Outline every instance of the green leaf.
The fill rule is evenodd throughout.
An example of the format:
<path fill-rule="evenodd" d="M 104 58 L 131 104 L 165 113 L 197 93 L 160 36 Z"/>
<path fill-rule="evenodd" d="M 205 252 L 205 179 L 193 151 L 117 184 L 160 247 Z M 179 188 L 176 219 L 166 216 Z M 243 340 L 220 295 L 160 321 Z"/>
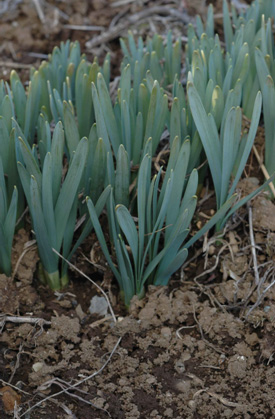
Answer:
<path fill-rule="evenodd" d="M 117 205 L 115 209 L 117 218 L 120 226 L 129 244 L 133 257 L 135 265 L 136 267 L 138 263 L 138 236 L 135 224 L 132 217 L 127 209 L 124 205 Z"/>
<path fill-rule="evenodd" d="M 41 89 L 41 85 L 40 74 L 36 70 L 29 84 L 28 94 L 26 104 L 25 116 L 24 131 L 24 135 L 29 141 L 32 145 L 34 136 L 36 123 L 37 123 L 37 119 L 40 111 L 39 106 Z"/>
<path fill-rule="evenodd" d="M 235 68 L 233 68 L 232 81 L 232 85 L 235 86 L 239 79 L 243 85 L 246 79 L 249 72 L 250 64 L 250 57 L 248 52 L 244 55 L 243 60 L 240 64 L 239 59 L 241 52 L 241 51 L 239 52 L 237 63 L 235 64 Z M 248 44 L 243 44 L 246 45 Z"/>
<path fill-rule="evenodd" d="M 20 126 L 24 129 L 25 112 L 26 106 L 26 102 L 27 100 L 25 90 L 18 75 L 15 70 L 12 70 L 10 76 L 11 88 L 12 88 L 14 104 L 15 106 L 16 117 Z"/>
<path fill-rule="evenodd" d="M 13 105 L 11 100 L 9 96 L 7 95 L 6 95 L 3 100 L 1 110 L 2 117 L 4 118 L 8 131 L 9 133 L 12 127 L 12 119 L 14 116 L 13 109 Z"/>
<path fill-rule="evenodd" d="M 137 200 L 139 220 L 139 252 L 140 258 L 143 253 L 144 240 L 145 228 L 145 221 L 146 207 L 147 197 L 148 181 L 150 178 L 150 170 L 151 158 L 147 153 L 142 160 L 139 172 L 138 179 L 137 188 L 138 186 Z"/>
<path fill-rule="evenodd" d="M 51 148 L 52 164 L 52 187 L 53 203 L 55 207 L 59 193 L 62 177 L 63 164 L 64 144 L 64 133 L 62 123 L 58 122 L 54 129 Z"/>
<path fill-rule="evenodd" d="M 22 184 L 25 196 L 30 209 L 30 213 L 32 211 L 31 206 L 30 186 L 30 180 L 31 176 L 23 165 L 19 162 L 17 164 L 19 176 L 20 176 L 21 184 Z"/>
<path fill-rule="evenodd" d="M 218 223 L 219 221 L 224 219 L 226 214 L 232 205 L 236 198 L 236 194 L 235 194 L 228 199 L 215 214 L 195 235 L 186 243 L 185 243 L 184 247 L 187 249 L 203 236 L 206 232 Z"/>
<path fill-rule="evenodd" d="M 269 183 L 273 181 L 275 177 L 275 172 L 267 181 L 254 191 L 252 192 L 248 195 L 235 204 L 224 218 L 221 224 L 221 229 L 224 226 L 228 218 L 236 212 L 239 208 L 245 204 L 250 200 L 256 196 L 258 194 L 264 189 L 268 186 Z"/>
<path fill-rule="evenodd" d="M 122 204 L 128 208 L 129 202 L 129 196 L 130 174 L 130 164 L 128 154 L 125 149 L 123 145 L 120 145 L 117 156 L 116 163 L 115 189 L 115 200 L 116 204 Z"/>
<path fill-rule="evenodd" d="M 266 79 L 267 77 L 270 73 L 269 69 L 265 60 L 264 54 L 257 48 L 255 48 L 255 59 L 257 70 L 258 76 L 260 83 L 261 89 L 263 92 Z"/>
<path fill-rule="evenodd" d="M 56 248 L 56 227 L 55 220 L 53 199 L 52 186 L 52 156 L 48 152 L 45 158 L 43 167 L 42 184 L 42 209 L 45 219 L 45 223 L 47 230 L 50 242 L 52 247 Z"/>
<path fill-rule="evenodd" d="M 134 142 L 132 145 L 131 150 L 132 148 L 132 153 L 133 165 L 135 165 L 139 164 L 141 156 L 141 154 L 143 146 L 143 135 L 144 137 L 143 128 L 143 119 L 142 114 L 143 113 L 139 112 L 136 118 L 136 124 L 135 129 Z"/>
<path fill-rule="evenodd" d="M 159 285 L 165 286 L 167 285 L 170 278 L 184 263 L 188 255 L 188 251 L 185 247 L 178 252 L 176 256 L 173 255 L 173 259 L 172 260 L 165 269 L 157 273 L 154 281 L 154 285 L 158 286 Z"/>
<path fill-rule="evenodd" d="M 223 22 L 224 32 L 226 44 L 226 50 L 230 52 L 233 39 L 233 33 L 232 24 L 230 18 L 227 1 L 225 0 L 223 0 Z"/>
<path fill-rule="evenodd" d="M 224 133 L 223 146 L 222 169 L 221 193 L 220 198 L 220 206 L 225 202 L 227 197 L 230 179 L 234 165 L 239 143 L 240 136 L 239 138 L 235 138 L 235 127 L 237 123 L 237 113 L 236 108 L 231 108 L 227 116 L 225 124 Z M 239 122 L 241 129 L 241 118 L 238 122 Z"/>
<path fill-rule="evenodd" d="M 171 171 L 174 170 L 177 162 L 181 147 L 181 143 L 180 139 L 177 135 L 172 142 L 170 152 L 168 163 L 166 170 L 165 176 L 163 181 L 163 185 L 160 192 L 158 203 L 158 210 L 162 204 L 162 202 L 165 192 L 167 183 L 170 177 Z"/>
<path fill-rule="evenodd" d="M 39 251 L 39 253 L 43 266 L 48 273 L 54 273 L 58 268 L 58 258 L 52 250 L 52 246 L 49 238 L 42 208 L 41 203 L 41 199 L 38 184 L 34 176 L 31 176 L 30 187 L 31 211 L 32 218 L 33 220 L 33 224 Z"/>
<path fill-rule="evenodd" d="M 117 154 L 119 146 L 121 142 L 120 135 L 118 128 L 116 119 L 115 117 L 111 100 L 105 81 L 102 75 L 99 72 L 97 79 L 97 85 L 98 95 L 102 110 L 104 108 L 104 118 L 109 137 L 115 154 Z"/>
<path fill-rule="evenodd" d="M 26 168 L 29 174 L 34 176 L 38 185 L 40 191 L 41 191 L 42 179 L 42 177 L 40 169 L 29 147 L 20 136 L 18 139 L 20 146 L 20 147 Z"/>
<path fill-rule="evenodd" d="M 17 168 L 16 153 L 15 133 L 15 129 L 12 129 L 12 130 L 10 134 L 9 145 L 8 164 L 6 168 L 7 180 L 7 187 L 8 201 L 10 201 L 13 193 L 14 187 L 16 184 L 18 191 L 20 203 L 19 201 L 19 210 L 24 209 L 21 207 L 24 207 L 25 203 L 24 201 L 23 192 Z"/>
<path fill-rule="evenodd" d="M 154 267 L 152 269 L 148 274 L 147 278 L 144 278 L 143 270 L 146 262 L 147 254 L 150 249 L 151 244 L 153 244 L 153 250 L 152 255 L 156 255 L 158 250 L 159 244 L 160 230 L 163 226 L 165 217 L 166 216 L 171 192 L 173 185 L 173 171 L 171 174 L 171 178 L 168 180 L 163 201 L 155 223 L 152 232 L 149 232 L 149 239 L 145 250 L 140 255 L 140 260 L 142 257 L 142 261 L 139 268 L 140 287 L 144 285 L 145 281 L 151 273 L 153 271 Z M 139 215 L 139 226 L 141 217 Z M 163 249 L 167 249 L 166 244 Z M 148 272 L 148 269 L 145 270 Z M 143 250 L 138 250 L 141 251 Z"/>
<path fill-rule="evenodd" d="M 63 256 L 67 259 L 70 252 L 71 247 L 75 229 L 75 225 L 77 216 L 78 201 L 76 198 L 71 209 L 66 227 L 63 238 L 63 242 L 62 247 Z M 68 267 L 66 261 L 62 260 L 62 278 L 66 279 L 67 275 L 67 271 Z"/>
<path fill-rule="evenodd" d="M 109 137 L 104 117 L 104 115 L 100 102 L 98 94 L 96 87 L 94 83 L 92 83 L 92 94 L 95 113 L 96 125 L 97 129 L 98 137 L 103 139 L 105 147 L 107 152 L 111 151 Z"/>
<path fill-rule="evenodd" d="M 134 278 L 133 272 L 130 259 L 124 242 L 123 241 L 120 235 L 119 238 L 117 238 L 115 247 L 116 249 L 118 264 L 120 272 L 120 276 L 121 280 L 120 286 L 123 292 L 124 296 L 124 301 L 126 305 L 129 305 L 132 297 L 136 294 L 136 288 L 137 284 L 135 283 Z"/>
<path fill-rule="evenodd" d="M 238 162 L 238 168 L 233 182 L 230 190 L 228 196 L 229 197 L 234 193 L 235 189 L 243 171 L 251 150 L 255 137 L 258 127 L 260 117 L 261 113 L 262 103 L 262 96 L 260 90 L 257 95 L 255 100 L 252 118 L 250 127 L 248 135 L 246 141 L 244 139 L 241 141 L 245 141 L 245 145 L 242 151 L 241 155 L 237 156 L 236 158 Z"/>
<path fill-rule="evenodd" d="M 170 201 L 167 211 L 167 219 L 166 221 L 167 225 L 174 224 L 178 217 L 179 212 L 180 204 L 182 198 L 185 181 L 186 172 L 187 170 L 190 153 L 190 141 L 186 140 L 181 147 L 181 148 L 177 157 L 177 161 L 174 170 L 174 174 L 173 187 L 171 192 Z"/>
<path fill-rule="evenodd" d="M 144 139 L 146 142 L 149 138 L 153 136 L 153 131 L 155 120 L 155 116 L 157 104 L 157 95 L 159 87 L 159 85 L 157 81 L 155 81 L 153 87 L 149 104 L 148 114 L 147 119 L 145 131 Z"/>
<path fill-rule="evenodd" d="M 194 86 L 191 82 L 188 82 L 188 96 L 192 114 L 203 144 L 208 160 L 215 187 L 216 194 L 217 200 L 220 195 L 221 187 L 221 175 L 222 171 L 221 166 L 221 147 L 217 131 L 215 124 L 211 118 L 211 114 L 207 116 L 201 100 Z"/>
<path fill-rule="evenodd" d="M 5 234 L 2 224 L 0 222 L 0 271 L 4 273 L 8 276 L 11 274 L 11 261 L 8 250 L 7 251 L 7 246 Z"/>
<path fill-rule="evenodd" d="M 181 111 L 179 102 L 178 98 L 174 98 L 172 105 L 170 117 L 170 143 L 171 145 L 173 141 L 176 136 L 181 140 L 181 123 L 180 119 Z"/>
<path fill-rule="evenodd" d="M 86 161 L 86 157 L 88 152 L 88 140 L 84 137 L 79 143 L 77 147 L 71 163 L 69 168 L 55 207 L 55 216 L 57 231 L 57 244 L 56 249 L 58 252 L 61 246 L 66 226 L 69 216 L 71 209 L 75 199 L 77 199 L 77 194 L 80 182 L 82 176 Z"/>
<path fill-rule="evenodd" d="M 131 80 L 131 68 L 129 64 L 122 70 L 121 75 L 120 85 L 121 91 L 121 104 L 124 100 L 128 103 L 130 102 L 130 98 Z"/>
<path fill-rule="evenodd" d="M 87 203 L 88 209 L 91 219 L 93 225 L 102 250 L 107 261 L 114 274 L 120 283 L 121 283 L 121 276 L 117 269 L 116 269 L 110 256 L 108 248 L 104 237 L 103 232 L 98 219 L 94 205 L 91 199 L 87 197 Z"/>
<path fill-rule="evenodd" d="M 83 59 L 80 63 L 78 67 L 76 72 L 75 83 L 75 101 L 77 113 L 79 130 L 80 137 L 88 136 L 90 128 L 92 124 L 92 113 L 93 107 L 91 91 L 91 73 L 87 74 L 89 67 L 86 60 Z"/>
<path fill-rule="evenodd" d="M 17 211 L 18 194 L 17 189 L 18 188 L 14 187 L 14 191 L 12 197 L 8 212 L 6 216 L 5 221 L 3 225 L 5 237 L 6 237 L 6 247 L 9 253 L 9 257 L 11 256 L 11 252 L 13 239 L 14 235 L 16 219 Z"/>
<path fill-rule="evenodd" d="M 210 112 L 213 114 L 217 127 L 218 130 L 220 127 L 223 115 L 224 107 L 224 100 L 223 93 L 220 87 L 221 86 L 215 86 L 212 96 L 212 104 Z"/>
<path fill-rule="evenodd" d="M 96 202 L 101 193 L 103 189 L 106 176 L 106 161 L 107 159 L 105 146 L 103 141 L 100 137 L 96 146 L 95 153 L 93 157 L 93 164 L 91 169 L 90 178 L 90 194 L 93 202 Z"/>
<path fill-rule="evenodd" d="M 78 129 L 76 123 L 75 118 L 72 112 L 71 107 L 66 101 L 63 101 L 64 123 L 65 133 L 66 137 L 66 141 L 68 148 L 70 156 L 71 158 L 73 155 L 73 153 L 76 149 L 79 143 L 80 139 Z"/>
<path fill-rule="evenodd" d="M 275 169 L 275 126 L 274 115 L 275 93 L 275 89 L 273 80 L 271 76 L 267 76 L 266 82 L 262 91 L 263 95 L 263 112 L 264 116 L 265 138 L 265 163 L 268 173 L 273 173 Z"/>
<path fill-rule="evenodd" d="M 73 247 L 67 259 L 70 260 L 72 256 L 80 245 L 81 245 L 85 238 L 89 235 L 93 228 L 92 220 L 89 217 L 79 237 Z M 100 196 L 95 206 L 95 209 L 97 217 L 99 218 L 100 214 L 101 214 L 103 209 L 110 194 L 111 190 L 111 185 L 108 185 L 104 190 Z"/>
<path fill-rule="evenodd" d="M 1 155 L 0 158 L 0 223 L 2 223 L 3 224 L 6 217 L 7 211 L 7 207 L 8 205 L 7 200 L 6 187 L 4 175 L 2 160 Z"/>
<path fill-rule="evenodd" d="M 195 169 L 193 169 L 188 180 L 185 190 L 183 198 L 181 202 L 181 211 L 186 208 L 193 196 L 195 196 L 198 188 L 198 171 Z"/>

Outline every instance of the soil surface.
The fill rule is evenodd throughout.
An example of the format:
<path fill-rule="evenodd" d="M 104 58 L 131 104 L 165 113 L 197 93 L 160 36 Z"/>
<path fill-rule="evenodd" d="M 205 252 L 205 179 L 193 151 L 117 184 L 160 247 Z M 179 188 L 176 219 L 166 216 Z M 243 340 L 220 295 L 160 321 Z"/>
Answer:
<path fill-rule="evenodd" d="M 54 293 L 38 282 L 36 272 L 39 259 L 35 242 L 28 226 L 16 234 L 13 249 L 13 277 L 0 276 L 0 418 L 110 418 L 116 419 L 155 418 L 273 418 L 275 414 L 274 384 L 275 376 L 275 289 L 272 285 L 275 280 L 275 206 L 265 191 L 236 214 L 219 241 L 210 234 L 197 244 L 182 270 L 173 277 L 168 287 L 151 287 L 143 300 L 133 299 L 128 312 L 120 302 L 118 289 L 106 264 L 94 235 L 88 238 L 75 256 L 73 262 L 86 276 L 71 270 L 71 283 L 64 291 Z M 111 50 L 114 76 L 120 57 L 118 36 L 126 35 L 128 28 L 145 37 L 157 31 L 164 34 L 171 28 L 175 36 L 186 36 L 186 23 L 193 20 L 194 13 L 205 14 L 205 2 L 193 1 L 84 1 L 30 1 L 11 0 L 0 5 L 0 77 L 8 79 L 10 70 L 15 67 L 22 77 L 28 79 L 29 66 L 35 66 L 63 39 L 79 40 L 83 50 L 91 60 L 95 53 L 101 57 Z M 240 196 L 250 193 L 263 178 L 256 159 L 251 155 L 244 178 L 239 185 Z M 193 229 L 199 228 L 213 210 L 211 193 L 206 188 L 201 194 Z M 100 26 L 97 30 L 77 30 L 68 25 Z M 111 309 L 91 279 L 108 294 Z M 179 12 L 180 18 L 163 10 L 169 6 Z M 262 132 L 260 128 L 256 144 L 260 153 Z M 151 11 L 139 19 L 145 7 Z M 221 25 L 217 16 L 217 29 Z"/>

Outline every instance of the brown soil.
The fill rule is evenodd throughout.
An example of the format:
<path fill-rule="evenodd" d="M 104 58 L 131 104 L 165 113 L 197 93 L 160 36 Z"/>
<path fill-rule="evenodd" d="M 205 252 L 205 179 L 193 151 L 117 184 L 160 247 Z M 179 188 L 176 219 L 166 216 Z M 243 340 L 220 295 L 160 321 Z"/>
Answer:
<path fill-rule="evenodd" d="M 275 414 L 274 383 L 275 373 L 274 355 L 275 351 L 275 287 L 270 286 L 275 277 L 275 208 L 265 192 L 251 203 L 252 219 L 248 220 L 248 208 L 243 208 L 232 220 L 227 231 L 218 243 L 209 237 L 197 244 L 183 270 L 175 275 L 168 287 L 151 287 L 143 300 L 133 299 L 129 312 L 120 304 L 117 287 L 102 258 L 93 234 L 75 256 L 74 263 L 108 293 L 116 318 L 116 323 L 100 299 L 104 314 L 91 314 L 89 310 L 91 300 L 102 296 L 89 281 L 75 272 L 71 272 L 72 283 L 61 293 L 54 293 L 40 284 L 36 278 L 38 256 L 30 231 L 21 230 L 16 234 L 13 253 L 14 278 L 0 277 L 0 418 L 110 418 L 116 419 L 155 418 L 273 418 Z M 174 1 L 147 1 L 125 2 L 125 6 L 111 7 L 115 1 L 43 1 L 44 23 L 40 21 L 32 0 L 10 1 L 8 11 L 0 14 L 0 31 L 1 77 L 7 79 L 11 68 L 17 65 L 21 75 L 27 79 L 28 65 L 38 65 L 37 53 L 48 54 L 57 43 L 68 38 L 79 40 L 84 51 L 91 57 L 95 54 L 103 55 L 111 49 L 114 68 L 118 60 L 118 36 L 127 34 L 127 28 L 107 42 L 88 50 L 86 42 L 90 40 L 93 33 L 69 29 L 64 26 L 70 24 L 103 26 L 107 30 L 111 22 L 121 13 L 121 21 L 127 21 L 128 17 L 142 10 L 143 3 L 147 7 L 170 4 L 188 16 L 200 2 Z M 161 19 L 156 15 L 130 28 L 144 36 L 156 28 L 160 32 L 166 32 L 171 27 L 178 35 L 180 23 L 175 19 Z M 240 183 L 240 192 L 248 194 L 262 176 L 251 158 L 252 169 L 248 165 L 247 173 L 250 177 Z M 205 200 L 203 190 L 194 228 L 204 222 L 213 207 L 211 199 Z M 260 282 L 256 283 L 249 225 L 252 226 Z M 105 271 L 98 272 L 87 259 L 105 266 Z"/>

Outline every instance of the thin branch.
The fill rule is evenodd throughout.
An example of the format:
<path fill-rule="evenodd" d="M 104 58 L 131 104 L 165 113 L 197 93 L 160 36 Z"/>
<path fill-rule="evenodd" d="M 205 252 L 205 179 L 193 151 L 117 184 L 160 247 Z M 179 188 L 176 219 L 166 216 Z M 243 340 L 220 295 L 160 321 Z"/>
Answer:
<path fill-rule="evenodd" d="M 96 406 L 96 405 L 89 401 L 76 394 L 72 393 L 68 391 L 66 386 L 70 385 L 70 384 L 64 381 L 57 378 L 55 378 L 43 384 L 38 388 L 38 391 L 44 390 L 48 388 L 52 385 L 56 385 L 60 387 L 65 393 L 71 397 L 75 398 L 82 402 L 100 410 L 102 410 L 107 413 L 109 413 L 107 410 Z M 75 390 L 77 390 L 80 392 L 85 393 L 83 394 L 88 395 L 90 394 L 82 390 L 76 388 Z M 59 403 L 54 399 L 50 400 L 57 403 Z M 42 397 L 44 397 L 44 394 L 42 394 Z"/>
<path fill-rule="evenodd" d="M 62 27 L 64 28 L 73 30 L 88 31 L 101 31 L 105 29 L 103 26 L 99 26 L 83 25 L 76 25 L 66 24 Z"/>
<path fill-rule="evenodd" d="M 253 261 L 253 266 L 255 277 L 255 281 L 256 285 L 258 285 L 260 281 L 258 269 L 258 265 L 257 261 L 256 250 L 254 235 L 253 228 L 253 218 L 252 209 L 250 204 L 247 204 L 249 219 L 249 230 L 251 245 L 251 249 Z"/>
<path fill-rule="evenodd" d="M 3 326 L 4 328 L 6 322 L 21 323 L 29 323 L 37 325 L 41 327 L 41 328 L 45 325 L 51 325 L 51 321 L 47 321 L 42 318 L 31 317 L 23 316 L 14 316 L 0 315 L 0 329 L 1 327 L 0 333 L 3 329 Z"/>
<path fill-rule="evenodd" d="M 45 16 L 42 8 L 40 2 L 40 0 L 32 0 L 36 9 L 38 17 L 39 17 L 40 21 L 44 24 L 45 22 Z"/>
<path fill-rule="evenodd" d="M 58 252 L 53 248 L 52 249 L 53 251 L 73 269 L 75 270 L 81 275 L 87 279 L 97 288 L 98 288 L 105 298 L 107 302 L 108 306 L 114 322 L 116 323 L 117 321 L 112 307 L 109 299 L 107 295 L 103 289 L 95 282 L 74 265 L 71 263 L 66 259 Z"/>
<path fill-rule="evenodd" d="M 243 408 L 247 405 L 243 405 L 238 403 L 232 402 L 225 398 L 219 394 L 209 391 L 208 392 L 208 388 L 204 389 L 202 389 L 197 391 L 193 396 L 193 399 L 197 397 L 200 393 L 201 394 L 205 392 L 210 396 L 218 400 L 224 405 L 230 407 L 239 407 Z"/>
<path fill-rule="evenodd" d="M 121 336 L 116 343 L 111 353 L 106 361 L 99 370 L 90 375 L 82 380 L 79 381 L 74 384 L 67 387 L 66 389 L 51 395 L 45 398 L 34 405 L 28 409 L 22 414 L 21 413 L 20 418 L 25 416 L 26 414 L 30 412 L 35 408 L 39 406 L 46 401 L 67 392 L 68 390 L 73 389 L 77 387 L 87 381 L 100 374 L 105 368 L 108 364 L 112 358 L 122 338 Z"/>
<path fill-rule="evenodd" d="M 8 61 L 2 61 L 1 59 L 0 63 L 0 67 L 4 67 L 22 69 L 31 69 L 33 66 L 29 64 L 20 63 Z"/>
<path fill-rule="evenodd" d="M 20 357 L 23 351 L 24 345 L 21 343 L 19 347 L 19 348 L 16 358 L 16 362 L 11 375 L 9 379 L 9 384 L 11 383 L 13 379 L 16 372 L 20 365 Z"/>
<path fill-rule="evenodd" d="M 153 15 L 165 15 L 172 16 L 176 18 L 185 24 L 191 23 L 191 19 L 187 14 L 183 13 L 176 9 L 174 9 L 169 6 L 154 6 L 149 8 L 145 8 L 141 11 L 135 14 L 129 16 L 127 20 L 125 20 L 114 27 L 108 30 L 102 34 L 98 36 L 91 39 L 90 41 L 86 42 L 86 48 L 90 49 L 102 44 L 110 41 L 118 37 L 124 31 L 132 25 L 136 24 L 143 19 Z"/>
<path fill-rule="evenodd" d="M 16 386 L 11 384 L 12 383 L 7 383 L 7 382 L 0 378 L 0 382 L 1 381 L 3 385 L 8 386 L 16 390 L 17 390 L 17 391 L 29 396 L 30 395 L 31 395 L 30 393 L 23 390 Z"/>
<path fill-rule="evenodd" d="M 270 179 L 271 176 L 269 174 L 264 164 L 263 163 L 261 158 L 254 144 L 253 146 L 253 150 L 257 160 L 263 173 L 266 180 Z M 274 198 L 275 198 L 275 187 L 273 182 L 270 182 L 269 185 L 270 188 Z"/>
<path fill-rule="evenodd" d="M 36 240 L 32 240 L 25 243 L 23 252 L 21 254 L 16 263 L 16 265 L 13 271 L 12 278 L 13 281 L 14 279 L 16 274 L 19 266 L 23 258 L 28 251 L 33 250 L 36 245 Z"/>

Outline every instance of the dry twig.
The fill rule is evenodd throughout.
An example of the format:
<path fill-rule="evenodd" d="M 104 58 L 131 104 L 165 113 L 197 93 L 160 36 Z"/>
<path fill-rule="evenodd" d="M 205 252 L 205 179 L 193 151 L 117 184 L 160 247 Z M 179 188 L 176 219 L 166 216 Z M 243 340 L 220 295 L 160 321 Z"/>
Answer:
<path fill-rule="evenodd" d="M 34 409 L 39 406 L 46 401 L 58 396 L 64 393 L 67 393 L 69 390 L 77 388 L 80 385 L 90 380 L 101 373 L 105 368 L 111 360 L 122 338 L 120 337 L 117 341 L 111 353 L 104 364 L 102 366 L 99 370 L 72 385 L 68 385 L 68 387 L 67 388 L 60 391 L 45 398 L 34 405 L 28 409 L 23 413 L 20 416 L 20 418 L 24 417 L 25 415 L 29 413 Z M 108 414 L 110 416 L 109 411 Z"/>
<path fill-rule="evenodd" d="M 18 259 L 16 263 L 16 265 L 13 271 L 12 278 L 13 281 L 15 277 L 20 264 L 23 258 L 28 251 L 33 250 L 33 249 L 36 245 L 36 240 L 31 240 L 24 244 L 24 248 L 23 251 Z"/>
<path fill-rule="evenodd" d="M 45 398 L 34 405 L 28 409 L 22 414 L 21 413 L 20 418 L 24 416 L 43 403 L 60 395 L 64 393 L 68 395 L 76 398 L 98 409 L 102 410 L 107 413 L 109 417 L 111 417 L 110 413 L 105 409 L 98 407 L 92 403 L 68 391 L 76 389 L 84 394 L 83 390 L 76 388 L 85 382 L 90 380 L 101 373 L 106 367 L 111 360 L 119 345 L 121 341 L 122 337 L 119 337 L 111 352 L 109 356 L 105 362 L 100 369 L 95 372 L 71 385 L 71 384 L 59 379 L 55 379 L 54 382 L 51 380 L 43 384 L 40 388 L 53 384 L 58 384 L 62 389 L 62 390 Z M 79 274 L 83 276 L 99 289 L 104 296 L 107 302 L 109 309 L 111 313 L 111 317 L 115 323 L 117 321 L 108 297 L 102 288 L 81 271 L 67 260 L 54 249 L 52 249 L 55 253 L 65 261 L 71 268 L 76 270 Z"/>
<path fill-rule="evenodd" d="M 193 399 L 203 392 L 205 392 L 209 395 L 217 400 L 218 400 L 224 405 L 228 407 L 244 407 L 246 406 L 238 403 L 232 402 L 231 402 L 222 396 L 216 393 L 209 391 L 207 390 L 209 389 L 200 389 L 202 390 L 199 390 L 193 395 Z"/>
<path fill-rule="evenodd" d="M 0 333 L 1 333 L 6 323 L 6 322 L 21 323 L 29 323 L 37 325 L 43 328 L 44 325 L 51 325 L 51 322 L 49 321 L 44 320 L 43 318 L 39 318 L 23 316 L 10 316 L 1 314 L 0 317 Z"/>
<path fill-rule="evenodd" d="M 7 13 L 5 12 L 10 12 L 15 9 L 16 9 L 17 5 L 23 1 L 21 0 L 3 0 L 5 1 L 1 1 L 0 8 L 0 15 Z"/>
<path fill-rule="evenodd" d="M 19 348 L 16 358 L 16 362 L 13 369 L 12 373 L 9 379 L 9 384 L 11 383 L 13 379 L 16 372 L 20 365 L 20 357 L 23 351 L 24 344 L 23 346 L 22 342 L 19 347 Z"/>
<path fill-rule="evenodd" d="M 67 29 L 73 30 L 88 31 L 101 31 L 105 29 L 103 26 L 99 26 L 83 25 L 75 25 L 65 24 L 63 27 Z"/>
<path fill-rule="evenodd" d="M 136 24 L 143 19 L 153 15 L 159 15 L 172 16 L 176 18 L 180 21 L 185 24 L 191 23 L 190 18 L 187 14 L 183 13 L 176 9 L 174 9 L 169 6 L 152 6 L 130 16 L 122 22 L 111 28 L 102 34 L 92 39 L 86 43 L 86 48 L 91 49 L 99 45 L 103 44 L 112 40 L 116 38 L 121 35 L 121 33 L 127 29 L 132 25 Z"/>
<path fill-rule="evenodd" d="M 31 69 L 32 67 L 32 65 L 28 64 L 14 62 L 6 61 L 2 61 L 1 59 L 0 63 L 0 67 L 6 67 L 16 69 Z"/>
<path fill-rule="evenodd" d="M 77 419 L 77 418 L 69 408 L 63 403 L 56 401 L 58 400 L 53 399 L 49 400 L 64 410 L 64 412 L 69 416 L 66 416 L 66 418 L 71 419 Z"/>
<path fill-rule="evenodd" d="M 260 281 L 258 267 L 255 242 L 253 230 L 253 224 L 252 209 L 250 204 L 249 203 L 247 204 L 249 219 L 249 229 L 251 245 L 251 249 L 253 262 L 253 266 L 255 278 L 255 282 L 257 286 L 258 285 Z"/>
<path fill-rule="evenodd" d="M 253 150 L 257 160 L 263 173 L 266 180 L 267 180 L 271 177 L 270 176 L 264 164 L 263 163 L 261 158 L 254 144 L 253 146 Z M 274 198 L 275 198 L 275 187 L 273 183 L 274 182 L 270 182 L 269 184 L 269 188 L 270 188 Z"/>
<path fill-rule="evenodd" d="M 17 386 L 13 385 L 9 383 L 8 383 L 2 379 L 0 377 L 0 381 L 1 381 L 3 385 L 8 386 L 26 395 L 30 395 L 30 393 L 25 391 L 21 389 Z"/>
<path fill-rule="evenodd" d="M 43 25 L 45 22 L 45 16 L 42 8 L 40 2 L 40 0 L 32 0 L 36 9 L 37 13 L 37 14 L 39 18 Z"/>
<path fill-rule="evenodd" d="M 220 354 L 224 354 L 224 351 L 220 350 L 222 349 L 217 348 L 204 337 L 204 333 L 202 327 L 197 318 L 195 308 L 193 305 L 193 316 L 196 323 L 198 325 L 202 340 L 206 343 L 205 344 L 216 352 Z"/>
<path fill-rule="evenodd" d="M 114 322 L 116 323 L 117 321 L 114 313 L 109 299 L 107 295 L 103 289 L 95 282 L 74 265 L 71 263 L 66 259 L 58 252 L 53 248 L 51 249 L 73 269 L 75 270 L 81 275 L 90 281 L 96 288 L 100 290 L 106 300 L 107 303 Z"/>
<path fill-rule="evenodd" d="M 47 390 L 49 388 L 53 385 L 56 385 L 63 389 L 65 393 L 71 397 L 75 398 L 82 402 L 105 412 L 108 414 L 108 410 L 98 407 L 91 402 L 87 400 L 76 394 L 72 393 L 67 390 L 67 386 L 71 386 L 69 385 L 71 384 L 57 377 L 54 378 L 44 383 L 40 386 L 39 386 L 37 390 L 38 392 Z M 88 395 L 89 397 L 89 393 L 80 389 L 76 388 L 73 390 L 76 390 L 81 393 L 87 396 Z M 41 393 L 43 398 L 44 396 L 45 395 Z M 58 402 L 53 399 L 51 400 L 56 402 Z"/>

